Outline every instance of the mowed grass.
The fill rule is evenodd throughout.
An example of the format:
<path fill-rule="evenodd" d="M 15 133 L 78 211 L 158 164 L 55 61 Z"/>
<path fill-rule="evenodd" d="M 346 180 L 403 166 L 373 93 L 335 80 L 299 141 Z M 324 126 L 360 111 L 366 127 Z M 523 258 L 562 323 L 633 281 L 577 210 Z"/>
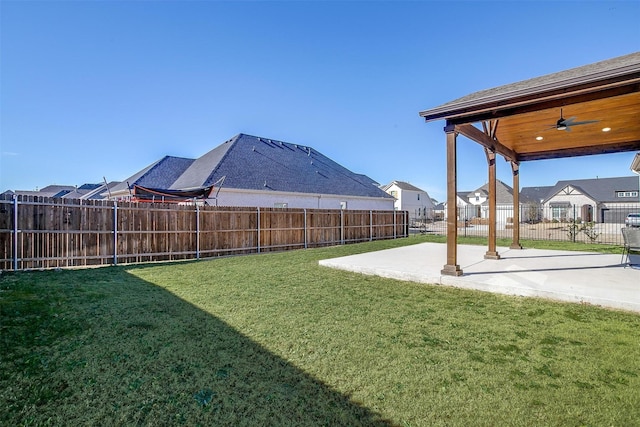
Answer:
<path fill-rule="evenodd" d="M 0 425 L 203 425 L 246 426 L 269 425 L 314 426 L 320 425 L 481 426 L 506 425 L 627 426 L 640 424 L 640 315 L 586 305 L 568 304 L 396 281 L 319 267 L 321 259 L 421 242 L 424 238 L 413 238 L 317 249 L 170 264 L 112 267 L 88 270 L 5 273 L 0 277 Z"/>

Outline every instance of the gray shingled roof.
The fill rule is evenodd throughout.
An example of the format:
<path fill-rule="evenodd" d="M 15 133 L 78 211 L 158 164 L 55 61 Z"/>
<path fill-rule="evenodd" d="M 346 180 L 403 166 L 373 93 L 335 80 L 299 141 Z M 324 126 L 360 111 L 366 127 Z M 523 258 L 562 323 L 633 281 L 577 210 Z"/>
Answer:
<path fill-rule="evenodd" d="M 351 196 L 393 198 L 378 187 L 379 184 L 367 176 L 352 172 L 310 147 L 243 134 L 239 134 L 195 160 L 167 156 L 142 170 L 111 190 L 113 192 L 126 188 L 127 182 L 153 188 L 174 189 L 189 189 L 208 186 L 217 182 L 220 178 L 225 177 L 223 188 L 320 194 L 331 194 Z"/>
<path fill-rule="evenodd" d="M 234 140 L 238 138 L 238 135 L 215 148 L 194 161 L 175 182 L 171 185 L 171 189 L 186 189 L 203 187 L 209 180 L 214 170 L 220 163 L 228 151 L 233 145 Z"/>
<path fill-rule="evenodd" d="M 194 184 L 199 181 L 194 177 L 204 177 L 208 169 L 209 174 L 199 186 L 208 186 L 225 176 L 224 188 L 307 193 L 392 198 L 380 189 L 375 181 L 364 175 L 352 172 L 310 147 L 296 144 L 243 134 L 239 134 L 194 162 L 193 168 L 187 171 L 188 177 L 182 177 L 177 181 Z"/>
<path fill-rule="evenodd" d="M 616 192 L 621 191 L 639 191 L 639 182 L 636 176 L 620 177 L 592 179 L 567 180 L 559 181 L 552 187 L 545 200 L 552 197 L 569 185 L 574 187 L 598 202 L 619 202 L 622 200 L 616 197 Z"/>
<path fill-rule="evenodd" d="M 419 113 L 427 120 L 434 120 L 439 118 L 453 116 L 456 110 L 477 106 L 487 103 L 495 103 L 519 97 L 541 93 L 556 89 L 595 82 L 605 79 L 623 75 L 640 70 L 640 52 L 635 52 L 630 54 L 538 77 L 489 89 L 479 91 L 451 101 L 434 108 Z"/>
<path fill-rule="evenodd" d="M 513 189 L 500 180 L 496 180 L 496 204 L 513 204 Z M 489 194 L 488 187 L 488 182 L 481 187 L 469 193 L 468 195 L 475 196 L 475 192 L 479 192 L 487 195 Z M 482 204 L 488 204 L 488 201 L 486 201 Z"/>
<path fill-rule="evenodd" d="M 427 192 L 409 183 L 402 181 L 392 181 L 392 182 L 382 187 L 382 189 L 386 191 L 387 190 L 394 184 L 399 188 L 403 190 L 414 191 L 422 192 L 426 193 Z"/>
<path fill-rule="evenodd" d="M 111 192 L 126 190 L 128 185 L 132 186 L 135 184 L 146 187 L 168 189 L 186 170 L 194 161 L 193 159 L 169 156 L 166 156 L 158 161 L 153 163 L 125 180 L 111 189 Z"/>
<path fill-rule="evenodd" d="M 545 200 L 549 195 L 554 186 L 540 186 L 538 187 L 523 187 L 520 192 L 520 203 L 540 203 L 541 200 Z"/>
<path fill-rule="evenodd" d="M 57 185 L 49 185 L 39 190 L 37 195 L 41 196 L 50 197 L 61 197 L 66 194 L 70 192 L 75 190 L 75 186 L 61 185 Z"/>

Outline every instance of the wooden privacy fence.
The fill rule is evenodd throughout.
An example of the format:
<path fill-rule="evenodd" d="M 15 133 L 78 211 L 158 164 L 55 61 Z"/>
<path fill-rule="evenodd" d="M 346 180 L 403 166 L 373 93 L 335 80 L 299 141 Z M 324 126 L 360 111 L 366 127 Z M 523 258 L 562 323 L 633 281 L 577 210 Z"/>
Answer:
<path fill-rule="evenodd" d="M 55 199 L 30 196 L 18 196 L 0 200 L 0 270 L 18 270 L 40 268 L 74 267 L 169 260 L 196 259 L 226 255 L 277 251 L 325 246 L 409 236 L 408 211 L 297 209 L 195 206 L 104 201 Z"/>

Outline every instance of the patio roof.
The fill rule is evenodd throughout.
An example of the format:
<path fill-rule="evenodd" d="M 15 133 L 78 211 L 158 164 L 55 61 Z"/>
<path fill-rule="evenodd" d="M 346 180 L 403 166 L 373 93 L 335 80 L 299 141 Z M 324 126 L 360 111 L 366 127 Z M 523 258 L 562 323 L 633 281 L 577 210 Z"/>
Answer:
<path fill-rule="evenodd" d="M 496 155 L 501 155 L 511 162 L 513 177 L 513 223 L 519 225 L 519 162 L 526 161 L 640 150 L 640 51 L 631 54 L 568 70 L 474 93 L 419 113 L 427 121 L 444 119 L 447 149 L 447 206 L 455 206 L 457 189 L 456 137 L 462 135 L 484 146 L 487 160 L 489 180 L 488 188 L 489 222 L 487 259 L 501 259 L 496 247 Z M 456 209 L 448 209 L 447 214 L 447 261 L 441 274 L 458 276 L 464 274 L 457 262 L 457 230 L 458 218 Z M 513 228 L 513 242 L 510 249 L 521 249 L 518 226 Z"/>
<path fill-rule="evenodd" d="M 475 141 L 514 162 L 640 150 L 640 119 L 640 51 L 631 54 L 544 76 L 473 93 L 431 109 L 418 113 L 427 121 L 446 119 L 448 127 L 455 127 L 455 131 Z M 565 119 L 575 118 L 574 122 L 590 122 L 558 131 L 556 125 L 561 116 Z M 471 124 L 483 122 L 484 131 Z"/>

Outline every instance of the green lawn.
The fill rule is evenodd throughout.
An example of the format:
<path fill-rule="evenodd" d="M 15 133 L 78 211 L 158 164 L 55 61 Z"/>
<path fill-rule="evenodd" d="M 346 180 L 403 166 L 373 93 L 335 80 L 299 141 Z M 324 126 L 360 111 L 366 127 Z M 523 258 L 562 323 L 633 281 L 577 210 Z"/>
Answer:
<path fill-rule="evenodd" d="M 204 261 L 81 270 L 5 273 L 0 276 L 0 425 L 229 425 L 353 426 L 362 425 L 438 426 L 500 425 L 625 426 L 640 425 L 640 315 L 576 304 L 568 304 L 396 281 L 319 267 L 320 259 L 426 241 L 427 236 L 406 239 Z"/>

